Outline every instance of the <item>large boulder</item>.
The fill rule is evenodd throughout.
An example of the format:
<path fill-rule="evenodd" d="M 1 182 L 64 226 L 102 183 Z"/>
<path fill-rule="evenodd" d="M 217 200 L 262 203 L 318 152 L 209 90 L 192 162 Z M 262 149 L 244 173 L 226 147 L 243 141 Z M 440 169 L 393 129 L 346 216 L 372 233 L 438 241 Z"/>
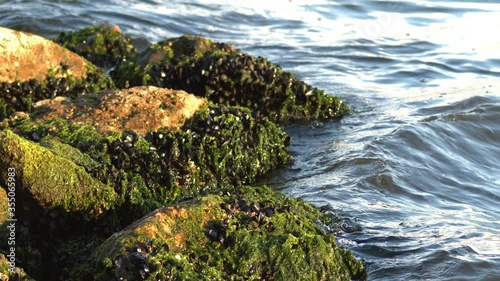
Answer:
<path fill-rule="evenodd" d="M 85 59 L 51 41 L 35 35 L 0 27 L 0 57 L 2 61 L 0 68 L 0 120 L 17 110 L 29 111 L 33 102 L 48 98 L 52 98 L 59 95 L 76 96 L 86 92 L 91 92 L 105 88 L 113 87 L 112 81 L 104 76 L 104 72 Z"/>
<path fill-rule="evenodd" d="M 333 217 L 325 215 L 301 200 L 291 199 L 276 193 L 266 187 L 253 187 L 241 186 L 221 196 L 210 195 L 188 202 L 158 209 L 107 239 L 94 253 L 88 262 L 75 271 L 76 280 L 256 280 L 346 280 L 366 278 L 363 265 L 353 257 L 351 253 L 338 247 L 334 236 L 327 233 L 316 224 L 318 220 L 325 224 L 331 225 L 336 221 Z"/>

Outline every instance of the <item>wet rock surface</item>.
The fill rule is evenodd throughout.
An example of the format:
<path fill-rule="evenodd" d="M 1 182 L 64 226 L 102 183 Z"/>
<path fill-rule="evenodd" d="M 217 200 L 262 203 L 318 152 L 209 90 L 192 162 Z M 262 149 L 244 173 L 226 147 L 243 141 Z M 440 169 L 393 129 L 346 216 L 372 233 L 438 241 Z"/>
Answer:
<path fill-rule="evenodd" d="M 23 270 L 38 280 L 227 280 L 227 276 L 235 280 L 329 280 L 365 279 L 363 267 L 348 251 L 336 247 L 335 237 L 317 225 L 336 225 L 335 218 L 299 200 L 287 198 L 265 187 L 248 187 L 269 172 L 291 162 L 290 139 L 274 121 L 281 122 L 293 119 L 339 118 L 350 110 L 342 101 L 306 84 L 265 59 L 242 53 L 233 46 L 196 36 L 184 36 L 159 42 L 140 54 L 136 54 L 127 35 L 122 34 L 116 26 L 106 24 L 60 35 L 55 41 L 105 68 L 120 64 L 111 76 L 123 90 L 114 90 L 114 83 L 102 70 L 79 56 L 86 66 L 80 77 L 75 76 L 72 63 L 60 63 L 35 77 L 0 81 L 0 171 L 16 167 L 16 201 L 22 201 L 23 208 L 16 209 L 19 271 L 14 280 L 29 280 Z M 0 42 L 0 57 L 17 48 L 23 48 L 27 44 L 3 46 Z M 39 39 L 32 35 L 0 30 L 40 40 L 42 45 L 62 49 L 51 41 Z M 64 58 L 69 51 L 63 49 L 62 53 L 53 53 L 57 61 Z M 5 187 L 8 179 L 0 172 L 0 186 Z M 8 268 L 0 258 L 0 271 L 3 275 Z M 19 60 L 15 57 L 8 62 L 17 67 Z M 6 240 L 2 239 L 0 249 L 6 249 Z"/>

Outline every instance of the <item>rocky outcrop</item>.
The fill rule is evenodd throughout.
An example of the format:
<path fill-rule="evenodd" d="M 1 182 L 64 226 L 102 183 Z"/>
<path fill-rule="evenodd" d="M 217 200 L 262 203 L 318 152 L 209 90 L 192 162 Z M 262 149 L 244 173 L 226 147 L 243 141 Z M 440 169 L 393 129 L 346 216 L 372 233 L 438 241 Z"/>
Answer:
<path fill-rule="evenodd" d="M 9 127 L 17 133 L 34 142 L 64 143 L 93 159 L 92 164 L 81 165 L 94 177 L 105 183 L 111 183 L 125 202 L 139 206 L 146 202 L 168 203 L 207 192 L 215 192 L 225 185 L 240 183 L 248 184 L 273 169 L 289 162 L 289 137 L 274 124 L 266 119 L 253 118 L 249 110 L 244 108 L 209 105 L 205 100 L 183 92 L 151 87 L 140 87 L 119 91 L 107 91 L 86 95 L 74 100 L 62 99 L 42 101 L 34 107 L 31 117 L 11 121 Z"/>
<path fill-rule="evenodd" d="M 210 193 L 222 192 L 229 186 L 241 183 L 251 183 L 272 169 L 289 162 L 289 138 L 273 123 L 265 119 L 254 119 L 249 110 L 244 108 L 210 105 L 205 100 L 183 92 L 151 87 L 139 87 L 120 91 L 106 91 L 85 95 L 75 99 L 61 98 L 41 101 L 34 106 L 31 115 L 17 114 L 8 121 L 0 145 L 2 153 L 0 168 L 14 165 L 18 171 L 26 171 L 17 177 L 21 190 L 29 191 L 24 195 L 23 204 L 27 209 L 19 214 L 25 225 L 26 234 L 25 241 L 31 242 L 23 248 L 38 249 L 20 255 L 23 260 L 40 261 L 29 272 L 38 271 L 48 266 L 40 253 L 48 253 L 56 262 L 50 262 L 60 271 L 67 262 L 68 251 L 85 257 L 93 247 L 83 246 L 78 237 L 78 233 L 87 232 L 97 236 L 94 240 L 107 236 L 160 206 Z M 69 264 L 82 263 L 77 258 Z M 53 276 L 41 275 L 45 279 Z"/>
<path fill-rule="evenodd" d="M 229 277 L 236 280 L 344 280 L 365 278 L 363 266 L 347 251 L 337 247 L 335 237 L 324 230 L 319 224 L 335 228 L 336 219 L 299 200 L 288 198 L 265 187 L 248 187 L 270 171 L 291 162 L 290 139 L 273 121 L 283 122 L 292 119 L 339 118 L 350 110 L 341 100 L 307 84 L 263 58 L 240 53 L 234 46 L 195 36 L 172 38 L 154 45 L 136 56 L 128 38 L 116 26 L 102 25 L 60 35 L 55 41 L 106 68 L 119 64 L 112 77 L 123 89 L 117 91 L 101 69 L 50 41 L 28 34 L 0 29 L 0 36 L 10 36 L 14 43 L 0 46 L 0 55 L 10 58 L 0 69 L 0 186 L 6 187 L 8 166 L 16 168 L 16 201 L 22 202 L 22 207 L 16 209 L 18 247 L 16 251 L 17 264 L 37 280 L 224 280 Z M 30 53 L 45 58 L 39 71 L 12 74 L 12 69 L 37 68 L 36 64 L 21 59 Z M 7 267 L 0 255 L 0 280 L 6 273 Z M 7 198 L 0 193 L 0 220 Z M 16 278 L 23 280 L 30 278 L 19 268 Z M 78 62 L 84 66 L 79 72 Z"/>

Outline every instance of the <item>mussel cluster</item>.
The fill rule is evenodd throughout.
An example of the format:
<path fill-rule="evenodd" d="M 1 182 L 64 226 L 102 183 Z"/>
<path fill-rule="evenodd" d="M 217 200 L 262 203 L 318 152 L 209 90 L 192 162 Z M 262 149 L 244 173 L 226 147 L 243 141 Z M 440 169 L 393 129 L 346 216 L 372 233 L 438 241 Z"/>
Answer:
<path fill-rule="evenodd" d="M 281 205 L 277 210 L 274 202 L 270 200 L 265 200 L 260 202 L 256 201 L 251 201 L 247 198 L 239 195 L 234 196 L 226 197 L 224 203 L 221 204 L 221 208 L 226 212 L 226 219 L 222 221 L 222 226 L 227 225 L 227 222 L 234 218 L 237 220 L 238 228 L 242 227 L 249 230 L 255 229 L 262 226 L 268 231 L 274 231 L 275 227 L 273 223 L 268 219 L 273 216 L 278 212 L 283 211 Z"/>
<path fill-rule="evenodd" d="M 330 118 L 339 117 L 347 112 L 347 108 L 336 98 L 325 95 L 323 91 L 313 87 L 295 78 L 291 73 L 282 71 L 280 67 L 273 64 L 262 57 L 255 57 L 245 54 L 223 54 L 212 56 L 206 56 L 200 59 L 194 59 L 191 63 L 175 64 L 169 62 L 152 66 L 147 73 L 151 78 L 150 83 L 157 86 L 184 90 L 199 96 L 203 96 L 216 103 L 234 106 L 243 106 L 251 109 L 256 117 L 266 116 L 275 121 L 281 122 L 289 119 L 308 118 Z"/>
<path fill-rule="evenodd" d="M 117 26 L 113 26 L 103 24 L 86 28 L 85 28 L 76 32 L 61 33 L 54 41 L 64 47 L 84 57 L 96 65 L 105 68 L 109 68 L 118 64 L 134 55 L 136 51 L 131 42 L 131 37 L 122 33 Z"/>
<path fill-rule="evenodd" d="M 182 48 L 183 44 L 188 45 L 190 38 L 181 37 L 182 44 L 170 40 L 170 44 L 156 45 L 143 53 L 135 63 L 131 62 L 123 63 L 113 75 L 118 78 L 116 83 L 122 87 L 127 87 L 141 85 L 149 85 L 184 90 L 190 93 L 207 98 L 213 102 L 230 106 L 243 106 L 251 109 L 256 117 L 266 116 L 275 121 L 281 122 L 290 119 L 316 119 L 339 118 L 350 110 L 339 98 L 327 95 L 322 91 L 299 80 L 292 74 L 282 70 L 280 66 L 273 64 L 263 57 L 255 57 L 238 51 L 225 45 L 211 44 L 212 48 L 198 48 L 205 52 L 196 53 L 196 48 Z M 176 47 L 182 51 L 175 51 Z"/>
<path fill-rule="evenodd" d="M 114 88 L 114 85 L 111 79 L 105 77 L 101 70 L 93 73 L 89 72 L 84 80 L 77 83 L 74 81 L 65 77 L 57 78 L 53 76 L 49 76 L 43 81 L 36 79 L 32 79 L 28 81 L 11 83 L 5 82 L 0 82 L 0 120 L 9 116 L 16 111 L 23 111 L 30 112 L 33 103 L 41 100 L 53 98 L 57 96 L 61 96 L 76 97 L 83 94 L 95 92 L 103 89 Z"/>

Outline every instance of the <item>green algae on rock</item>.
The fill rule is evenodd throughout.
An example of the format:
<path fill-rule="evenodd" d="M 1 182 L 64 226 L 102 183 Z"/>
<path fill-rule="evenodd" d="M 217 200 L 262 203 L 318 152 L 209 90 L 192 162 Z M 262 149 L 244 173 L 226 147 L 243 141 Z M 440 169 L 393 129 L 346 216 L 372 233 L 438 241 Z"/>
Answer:
<path fill-rule="evenodd" d="M 37 103 L 31 115 L 10 120 L 4 130 L 3 147 L 7 150 L 13 139 L 48 154 L 50 158 L 30 157 L 37 163 L 55 159 L 64 161 L 60 166 L 77 165 L 80 170 L 103 185 L 112 187 L 116 194 L 113 209 L 89 221 L 74 214 L 77 210 L 64 215 L 59 209 L 30 211 L 24 214 L 22 221 L 27 222 L 27 242 L 22 248 L 33 249 L 22 255 L 23 260 L 33 261 L 28 271 L 32 275 L 43 279 L 50 278 L 40 271 L 55 262 L 49 263 L 39 254 L 50 252 L 60 264 L 67 264 L 68 258 L 62 259 L 70 253 L 82 253 L 75 235 L 85 229 L 94 235 L 97 240 L 123 227 L 163 204 L 218 191 L 231 184 L 252 182 L 270 170 L 290 161 L 289 138 L 273 123 L 264 118 L 252 118 L 249 109 L 208 104 L 202 99 L 182 92 L 150 87 L 142 87 L 114 92 L 102 92 L 86 95 L 73 100 L 61 97 Z M 150 121 L 149 126 L 153 131 L 143 131 L 145 122 L 121 122 L 122 118 L 132 118 L 136 116 Z M 158 122 L 147 116 L 140 117 L 141 112 L 154 115 L 160 111 L 171 119 Z M 67 230 L 68 217 L 85 227 L 72 227 L 74 231 Z M 5 154 L 6 166 L 15 155 Z M 51 175 L 53 171 L 46 171 L 41 163 L 40 172 Z M 35 234 L 37 229 L 45 229 L 42 235 Z M 26 180 L 26 175 L 20 175 L 19 180 Z M 135 111 L 127 111 L 126 104 Z M 180 117 L 173 122 L 176 113 Z M 84 247 L 90 250 L 96 245 Z M 93 123 L 94 117 L 100 124 Z"/>
<path fill-rule="evenodd" d="M 40 100 L 62 95 L 67 96 L 77 96 L 85 93 L 115 87 L 110 78 L 105 77 L 104 72 L 85 59 L 47 39 L 31 34 L 0 27 L 0 56 L 2 60 L 0 67 L 0 120 L 10 115 L 16 111 L 30 111 L 33 103 Z"/>
<path fill-rule="evenodd" d="M 95 219 L 115 206 L 118 199 L 112 187 L 101 182 L 89 175 L 82 166 L 99 166 L 95 162 L 77 149 L 53 140 L 44 140 L 38 144 L 25 139 L 9 130 L 0 131 L 0 171 L 7 171 L 8 166 L 16 169 L 16 201 L 20 207 L 16 208 L 16 217 L 18 221 L 16 225 L 16 257 L 24 269 L 38 279 L 53 259 L 46 259 L 47 255 L 54 250 L 55 242 L 62 237 L 68 238 L 70 233 L 80 233 L 85 227 L 90 225 L 89 221 Z M 6 174 L 0 173 L 0 185 L 5 186 L 8 180 Z"/>
<path fill-rule="evenodd" d="M 186 35 L 178 38 L 173 38 L 154 44 L 133 60 L 122 63 L 112 75 L 119 87 L 127 87 L 141 85 L 151 85 L 176 89 L 181 89 L 199 96 L 205 97 L 215 103 L 234 106 L 242 106 L 250 108 L 255 116 L 265 116 L 274 121 L 282 122 L 291 119 L 318 119 L 339 118 L 349 112 L 349 108 L 340 98 L 327 95 L 324 91 L 311 86 L 298 79 L 292 74 L 283 70 L 262 57 L 255 57 L 241 52 L 232 45 L 214 42 L 203 37 Z"/>
<path fill-rule="evenodd" d="M 105 185 L 93 178 L 81 167 L 70 160 L 54 154 L 50 150 L 23 138 L 10 131 L 10 129 L 0 133 L 0 169 L 5 172 L 9 166 L 19 171 L 16 176 L 18 194 L 29 194 L 38 204 L 47 208 L 61 207 L 68 211 L 88 211 L 97 214 L 114 206 L 116 199 L 115 193 L 110 186 Z M 2 185 L 6 185 L 7 179 L 3 173 L 0 178 Z M 69 149 L 68 145 L 65 150 Z"/>
<path fill-rule="evenodd" d="M 184 198 L 215 191 L 226 185 L 254 182 L 258 177 L 290 161 L 289 146 L 289 137 L 266 118 L 253 118 L 250 111 L 245 108 L 210 105 L 198 98 L 182 92 L 152 87 L 140 87 L 134 89 L 85 95 L 73 101 L 62 99 L 45 102 L 35 108 L 32 115 L 34 121 L 26 120 L 12 122 L 9 128 L 33 141 L 51 142 L 55 139 L 80 151 L 91 158 L 96 165 L 83 165 L 88 173 L 102 182 L 112 184 L 121 200 L 150 212 L 146 206 L 156 206 L 154 202 L 171 203 Z M 178 121 L 174 122 L 175 115 L 179 115 Z M 136 116 L 139 120 L 131 122 Z M 100 119 L 99 124 L 93 122 Z M 154 117 L 158 112 L 159 118 Z"/>
<path fill-rule="evenodd" d="M 131 37 L 122 33 L 118 26 L 105 22 L 103 24 L 85 28 L 75 32 L 62 33 L 54 39 L 55 42 L 68 49 L 84 57 L 93 63 L 104 68 L 109 68 L 116 65 L 134 55 L 137 52 L 131 42 Z"/>
<path fill-rule="evenodd" d="M 241 186 L 234 189 L 228 189 L 224 195 L 208 195 L 192 201 L 173 206 L 160 208 L 107 239 L 94 253 L 87 263 L 75 271 L 78 280 L 86 280 L 91 277 L 95 280 L 347 280 L 356 279 L 361 280 L 366 278 L 363 265 L 353 257 L 351 253 L 338 247 L 334 235 L 328 234 L 315 223 L 318 219 L 331 223 L 334 218 L 326 216 L 310 205 L 300 200 L 288 198 L 265 187 L 253 187 Z"/>

